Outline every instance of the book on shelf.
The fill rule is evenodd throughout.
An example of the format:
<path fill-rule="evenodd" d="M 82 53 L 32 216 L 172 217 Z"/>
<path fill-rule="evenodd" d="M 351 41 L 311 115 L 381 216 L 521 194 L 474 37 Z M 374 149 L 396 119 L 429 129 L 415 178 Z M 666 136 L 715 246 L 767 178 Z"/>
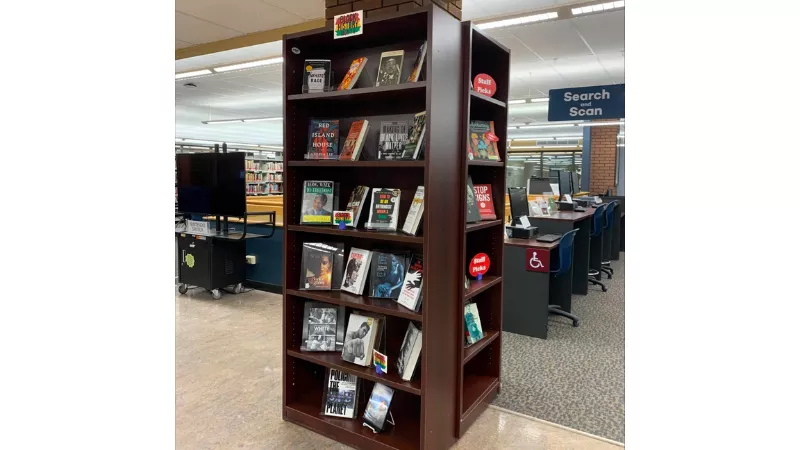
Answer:
<path fill-rule="evenodd" d="M 367 63 L 368 58 L 364 57 L 360 57 L 353 60 L 350 66 L 348 71 L 345 75 L 338 88 L 339 91 L 352 89 L 356 84 L 363 70 Z"/>
<path fill-rule="evenodd" d="M 346 209 L 353 213 L 353 217 L 352 222 L 349 226 L 357 228 L 361 212 L 369 194 L 369 187 L 360 185 L 353 190 L 347 204 Z"/>
<path fill-rule="evenodd" d="M 397 359 L 396 367 L 399 374 L 403 380 L 408 381 L 412 379 L 417 368 L 422 346 L 422 330 L 416 327 L 413 322 L 410 321 L 401 348 L 400 353 Z"/>
<path fill-rule="evenodd" d="M 466 223 L 472 223 L 479 222 L 481 218 L 478 208 L 473 184 L 471 176 L 467 176 L 466 197 L 466 206 L 467 212 Z"/>
<path fill-rule="evenodd" d="M 337 369 L 327 368 L 325 379 L 326 383 L 323 396 L 322 414 L 329 416 L 354 419 L 358 403 L 358 393 L 360 382 L 359 378 L 354 375 L 347 373 Z"/>
<path fill-rule="evenodd" d="M 382 431 L 386 428 L 387 420 L 394 392 L 393 389 L 378 382 L 376 382 L 373 387 L 368 403 L 363 416 L 364 424 L 370 428 L 376 433 Z"/>
<path fill-rule="evenodd" d="M 361 366 L 368 367 L 372 365 L 373 357 L 373 350 L 380 341 L 382 330 L 382 325 L 383 319 L 366 315 L 359 312 L 352 312 L 349 317 L 347 329 L 342 350 L 342 359 Z"/>
<path fill-rule="evenodd" d="M 401 190 L 398 189 L 378 188 L 372 188 L 372 201 L 370 209 L 369 221 L 366 223 L 365 228 L 373 230 L 396 231 L 398 221 Z"/>
<path fill-rule="evenodd" d="M 408 140 L 408 123 L 405 121 L 382 121 L 379 136 L 377 160 L 396 160 L 402 157 L 404 147 Z"/>
<path fill-rule="evenodd" d="M 326 303 L 306 301 L 304 305 L 304 315 L 306 322 L 302 332 L 302 340 L 301 351 L 341 351 L 344 342 L 346 310 L 345 306 L 337 306 Z"/>
<path fill-rule="evenodd" d="M 426 128 L 426 112 L 425 111 L 415 114 L 412 127 L 409 134 L 408 140 L 404 146 L 401 158 L 404 159 L 418 159 L 420 151 L 424 144 L 424 136 Z"/>
<path fill-rule="evenodd" d="M 497 218 L 493 204 L 492 187 L 490 184 L 475 184 L 473 187 L 478 208 L 478 210 L 481 220 L 494 220 Z"/>
<path fill-rule="evenodd" d="M 365 119 L 353 122 L 347 136 L 338 160 L 353 161 L 357 161 L 362 150 L 369 127 L 369 121 Z"/>
<path fill-rule="evenodd" d="M 480 318 L 477 306 L 475 303 L 468 303 L 464 308 L 465 332 L 465 340 L 466 344 L 471 345 L 477 342 L 484 337 L 484 334 L 481 325 Z"/>
<path fill-rule="evenodd" d="M 402 230 L 405 234 L 416 235 L 424 210 L 424 186 L 418 186 L 407 215 Z"/>
<path fill-rule="evenodd" d="M 417 56 L 411 71 L 406 81 L 409 82 L 417 82 L 421 74 L 425 59 L 427 47 L 427 41 L 425 41 L 420 47 L 418 51 Z"/>
<path fill-rule="evenodd" d="M 407 252 L 397 252 L 373 251 L 372 260 L 370 267 L 370 297 L 398 299 L 404 282 L 409 256 Z"/>
<path fill-rule="evenodd" d="M 398 303 L 412 311 L 418 312 L 421 305 L 423 278 L 423 264 L 422 255 L 417 254 L 413 254 L 410 258 L 404 280 L 403 285 L 398 298 Z"/>
<path fill-rule="evenodd" d="M 312 180 L 303 182 L 303 193 L 302 208 L 300 220 L 300 224 L 331 225 L 333 221 L 333 216 L 332 211 L 338 208 L 338 183 L 331 181 L 320 181 Z"/>
<path fill-rule="evenodd" d="M 378 74 L 375 86 L 395 85 L 400 83 L 403 64 L 404 52 L 403 50 L 395 50 L 381 53 L 378 71 Z"/>
<path fill-rule="evenodd" d="M 300 285 L 301 289 L 312 290 L 336 290 L 341 288 L 344 265 L 344 243 L 336 243 L 309 242 L 303 243 L 302 254 L 302 261 Z"/>
<path fill-rule="evenodd" d="M 495 133 L 494 125 L 494 121 L 487 121 L 471 120 L 469 123 L 469 132 L 467 145 L 468 159 L 473 160 L 500 160 L 499 152 L 497 146 L 498 138 Z"/>
<path fill-rule="evenodd" d="M 339 119 L 322 119 L 312 119 L 309 124 L 308 143 L 307 153 L 305 155 L 305 159 L 314 160 L 334 160 L 338 159 L 339 123 Z"/>
<path fill-rule="evenodd" d="M 313 93 L 314 92 L 323 92 L 330 89 L 331 81 L 331 60 L 317 59 L 307 59 L 304 63 L 304 78 L 303 87 L 305 92 Z"/>
<path fill-rule="evenodd" d="M 372 257 L 372 251 L 366 250 L 352 247 L 345 268 L 341 290 L 349 292 L 358 295 L 362 295 L 368 276 L 370 264 Z"/>

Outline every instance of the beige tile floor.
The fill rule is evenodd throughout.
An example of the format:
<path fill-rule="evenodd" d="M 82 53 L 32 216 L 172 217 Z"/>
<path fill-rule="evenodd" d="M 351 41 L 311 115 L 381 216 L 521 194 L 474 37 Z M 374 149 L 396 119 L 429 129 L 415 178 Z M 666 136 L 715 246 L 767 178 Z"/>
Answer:
<path fill-rule="evenodd" d="M 281 420 L 281 296 L 254 291 L 238 295 L 226 295 L 216 302 L 205 291 L 197 290 L 186 295 L 176 295 L 176 448 L 180 450 L 243 449 L 345 449 L 349 448 L 299 426 Z M 622 446 L 490 407 L 458 443 L 454 449 L 567 449 L 618 450 Z"/>

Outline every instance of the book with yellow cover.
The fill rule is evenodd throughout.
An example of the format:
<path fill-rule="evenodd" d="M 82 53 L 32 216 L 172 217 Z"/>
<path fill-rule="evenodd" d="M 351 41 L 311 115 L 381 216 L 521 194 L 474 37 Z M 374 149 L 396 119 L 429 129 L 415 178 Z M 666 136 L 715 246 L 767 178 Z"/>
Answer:
<path fill-rule="evenodd" d="M 363 69 L 366 65 L 368 59 L 365 57 L 361 57 L 356 59 L 352 62 L 348 71 L 344 78 L 340 84 L 338 90 L 346 90 L 350 89 L 354 87 Z"/>

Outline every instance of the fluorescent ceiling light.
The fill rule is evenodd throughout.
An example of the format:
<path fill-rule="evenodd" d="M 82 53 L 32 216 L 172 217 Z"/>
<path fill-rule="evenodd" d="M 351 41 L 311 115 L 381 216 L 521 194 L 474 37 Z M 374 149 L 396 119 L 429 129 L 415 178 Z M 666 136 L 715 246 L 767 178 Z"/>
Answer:
<path fill-rule="evenodd" d="M 517 141 L 528 140 L 578 140 L 583 139 L 583 136 L 518 136 L 513 139 Z"/>
<path fill-rule="evenodd" d="M 508 103 L 509 105 L 514 104 L 519 104 L 526 103 L 526 100 L 524 99 L 518 99 L 516 100 L 509 100 Z"/>
<path fill-rule="evenodd" d="M 517 25 L 554 19 L 558 18 L 558 12 L 548 12 L 539 14 L 520 17 L 484 23 L 476 25 L 476 28 L 483 30 Z"/>
<path fill-rule="evenodd" d="M 549 97 L 545 97 L 541 98 L 535 98 L 529 99 L 529 102 L 534 103 L 545 102 L 549 102 Z"/>
<path fill-rule="evenodd" d="M 272 58 L 263 60 L 255 61 L 214 68 L 214 72 L 225 72 L 230 71 L 250 68 L 282 63 L 283 61 L 283 57 Z"/>
<path fill-rule="evenodd" d="M 264 145 L 259 145 L 259 147 L 273 149 L 278 149 L 282 150 L 283 148 L 282 146 Z"/>
<path fill-rule="evenodd" d="M 573 126 L 577 126 L 579 124 L 573 123 L 566 123 L 562 124 L 546 124 L 530 125 L 518 126 L 517 129 L 526 129 L 547 128 L 553 128 Z"/>
<path fill-rule="evenodd" d="M 523 146 L 514 146 L 509 148 L 510 151 L 521 149 L 539 149 L 560 148 L 576 148 L 581 146 L 579 145 L 571 145 L 565 144 L 561 145 L 557 144 L 547 145 Z"/>
<path fill-rule="evenodd" d="M 176 138 L 176 142 L 180 141 L 190 143 L 211 144 L 220 143 L 217 141 L 204 140 L 185 138 Z"/>
<path fill-rule="evenodd" d="M 207 124 L 217 124 L 234 123 L 238 122 L 240 123 L 244 121 L 241 119 L 226 119 L 224 120 L 216 120 L 202 121 L 202 123 Z"/>
<path fill-rule="evenodd" d="M 243 122 L 254 122 L 269 121 L 282 120 L 282 117 L 263 117 L 259 118 L 256 118 L 242 119 Z"/>
<path fill-rule="evenodd" d="M 572 8 L 571 11 L 574 16 L 588 13 L 605 11 L 622 8 L 625 6 L 623 1 L 613 1 L 604 3 L 591 5 L 582 7 Z"/>
<path fill-rule="evenodd" d="M 175 79 L 180 79 L 204 75 L 208 75 L 212 73 L 210 70 L 206 69 L 201 69 L 203 70 L 199 70 L 181 73 L 175 74 Z"/>
<path fill-rule="evenodd" d="M 258 144 L 254 144 L 238 143 L 227 142 L 227 145 L 230 146 L 243 146 L 256 147 L 260 146 Z"/>
<path fill-rule="evenodd" d="M 577 124 L 577 125 L 582 127 L 593 126 L 607 126 L 620 125 L 624 125 L 624 122 L 620 121 L 613 121 L 611 122 L 588 122 Z"/>

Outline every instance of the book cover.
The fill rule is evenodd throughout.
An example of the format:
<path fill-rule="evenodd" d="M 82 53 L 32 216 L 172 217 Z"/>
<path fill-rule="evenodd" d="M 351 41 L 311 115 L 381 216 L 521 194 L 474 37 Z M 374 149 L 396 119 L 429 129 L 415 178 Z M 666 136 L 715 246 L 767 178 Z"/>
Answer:
<path fill-rule="evenodd" d="M 393 396 L 394 390 L 380 383 L 375 382 L 374 386 L 365 410 L 363 418 L 365 423 L 376 432 L 383 431 Z"/>
<path fill-rule="evenodd" d="M 492 187 L 490 184 L 477 184 L 473 186 L 479 213 L 481 220 L 494 220 L 497 218 L 493 204 Z"/>
<path fill-rule="evenodd" d="M 332 285 L 332 278 L 335 248 L 322 243 L 304 243 L 302 251 L 302 264 L 300 285 L 302 289 L 315 290 L 330 290 Z"/>
<path fill-rule="evenodd" d="M 346 314 L 346 306 L 335 306 L 327 303 L 307 301 L 304 304 L 304 310 L 303 315 L 306 319 L 306 324 L 302 327 L 301 348 L 302 351 L 309 351 L 308 344 L 310 331 L 315 331 L 310 329 L 310 324 L 319 324 L 320 320 L 324 315 L 318 312 L 312 314 L 312 309 L 325 310 L 333 310 L 334 316 L 325 318 L 329 323 L 333 320 L 333 328 L 335 328 L 335 346 L 329 351 L 341 351 L 344 343 L 345 330 L 346 326 L 345 320 Z M 315 346 L 318 344 L 311 342 Z"/>
<path fill-rule="evenodd" d="M 405 234 L 416 235 L 420 224 L 424 209 L 424 186 L 418 186 L 410 207 L 404 224 L 402 230 Z"/>
<path fill-rule="evenodd" d="M 362 295 L 365 286 L 372 257 L 372 251 L 366 250 L 353 247 L 350 252 L 344 273 L 344 277 L 341 289 L 348 292 L 358 295 Z"/>
<path fill-rule="evenodd" d="M 326 371 L 326 384 L 323 399 L 323 407 L 322 412 L 324 415 L 344 418 L 354 418 L 356 413 L 357 405 L 359 378 L 354 375 L 329 367 Z"/>
<path fill-rule="evenodd" d="M 327 243 L 325 244 L 333 248 L 334 264 L 332 270 L 332 275 L 331 290 L 340 290 L 341 288 L 343 278 L 345 263 L 345 258 L 344 243 L 339 242 L 337 243 Z"/>
<path fill-rule="evenodd" d="M 410 260 L 401 291 L 398 298 L 398 303 L 403 306 L 413 311 L 417 311 L 419 306 L 419 298 L 422 292 L 423 278 L 423 265 L 422 256 L 418 254 L 413 254 Z"/>
<path fill-rule="evenodd" d="M 372 257 L 370 279 L 370 297 L 387 298 L 398 299 L 401 292 L 406 271 L 408 257 L 406 253 L 397 253 L 374 251 Z"/>
<path fill-rule="evenodd" d="M 309 311 L 306 324 L 307 330 L 306 351 L 336 351 L 336 336 L 337 308 L 333 306 L 322 307 L 316 306 L 312 306 Z"/>
<path fill-rule="evenodd" d="M 410 75 L 407 79 L 407 82 L 414 82 L 418 81 L 424 64 L 426 54 L 427 46 L 427 41 L 421 45 L 419 50 Z"/>
<path fill-rule="evenodd" d="M 407 143 L 404 146 L 402 154 L 402 159 L 417 159 L 424 142 L 424 136 L 426 128 L 426 112 L 423 111 L 415 115 L 412 128 L 411 128 Z"/>
<path fill-rule="evenodd" d="M 469 122 L 468 151 L 468 158 L 471 160 L 500 160 L 497 144 L 497 137 L 494 132 L 494 121 L 483 121 L 473 120 Z"/>
<path fill-rule="evenodd" d="M 338 90 L 347 90 L 353 88 L 356 84 L 364 67 L 366 66 L 368 59 L 365 57 L 355 58 L 351 64 L 348 71 L 338 87 Z"/>
<path fill-rule="evenodd" d="M 408 123 L 404 121 L 382 121 L 379 137 L 377 160 L 395 160 L 401 158 L 406 144 L 409 138 L 408 131 Z"/>
<path fill-rule="evenodd" d="M 332 181 L 304 181 L 302 208 L 300 222 L 302 224 L 315 224 L 328 225 L 332 224 L 333 217 L 332 210 L 335 209 L 335 183 Z"/>
<path fill-rule="evenodd" d="M 346 361 L 366 367 L 371 364 L 373 355 L 372 353 L 377 333 L 378 319 L 371 317 L 361 315 L 354 312 L 350 314 L 342 352 L 342 358 Z"/>
<path fill-rule="evenodd" d="M 308 145 L 307 152 L 304 159 L 319 160 L 333 160 L 338 159 L 339 123 L 339 119 L 327 120 L 322 120 L 312 119 L 309 124 Z"/>
<path fill-rule="evenodd" d="M 467 181 L 466 192 L 467 198 L 466 200 L 467 212 L 466 223 L 472 223 L 479 222 L 481 219 L 479 212 L 472 180 L 471 176 L 468 176 Z"/>
<path fill-rule="evenodd" d="M 357 228 L 361 212 L 369 194 L 369 187 L 365 186 L 357 186 L 352 192 L 347 204 L 346 209 L 353 213 L 353 219 L 350 227 Z"/>
<path fill-rule="evenodd" d="M 398 222 L 400 198 L 401 191 L 399 189 L 373 188 L 372 193 L 372 200 L 369 219 L 366 228 L 375 230 L 396 231 Z"/>
<path fill-rule="evenodd" d="M 416 327 L 413 322 L 410 321 L 401 348 L 400 353 L 397 359 L 396 367 L 399 374 L 403 380 L 408 381 L 412 378 L 418 362 L 422 345 L 422 331 Z"/>
<path fill-rule="evenodd" d="M 303 87 L 305 92 L 323 92 L 329 89 L 331 84 L 331 60 L 315 59 L 306 59 L 304 65 L 305 65 Z"/>
<path fill-rule="evenodd" d="M 377 80 L 375 86 L 395 85 L 400 83 L 403 63 L 404 51 L 402 50 L 383 52 L 380 59 Z"/>
<path fill-rule="evenodd" d="M 464 310 L 466 342 L 471 345 L 475 343 L 484 337 L 481 325 L 478 309 L 476 303 L 470 303 L 465 305 Z"/>
<path fill-rule="evenodd" d="M 353 122 L 347 136 L 339 158 L 340 160 L 357 161 L 360 155 L 369 126 L 369 121 L 365 119 Z"/>

